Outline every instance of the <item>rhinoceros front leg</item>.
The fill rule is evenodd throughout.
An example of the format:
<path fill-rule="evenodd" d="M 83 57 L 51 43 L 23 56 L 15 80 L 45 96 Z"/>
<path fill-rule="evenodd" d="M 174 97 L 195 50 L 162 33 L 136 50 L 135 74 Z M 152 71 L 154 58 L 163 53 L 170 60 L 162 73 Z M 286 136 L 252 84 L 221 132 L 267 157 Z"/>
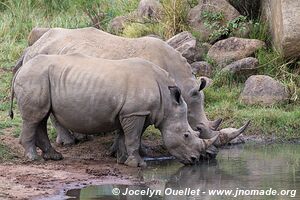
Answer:
<path fill-rule="evenodd" d="M 57 133 L 56 143 L 60 145 L 68 146 L 73 145 L 75 144 L 76 140 L 79 141 L 86 141 L 91 139 L 93 137 L 86 134 L 78 133 L 75 132 L 73 133 L 67 129 L 62 126 L 56 119 L 52 114 L 50 116 L 51 122 L 55 129 Z"/>
<path fill-rule="evenodd" d="M 118 137 L 116 143 L 117 141 L 117 147 L 116 152 L 117 162 L 123 164 L 125 163 L 128 158 L 128 155 L 125 143 L 125 136 L 123 131 L 119 130 L 118 131 Z"/>
<path fill-rule="evenodd" d="M 57 133 L 56 143 L 60 145 L 71 145 L 75 144 L 75 138 L 71 132 L 67 129 L 62 126 L 56 119 L 52 114 L 50 116 L 51 122 L 55 129 Z"/>
<path fill-rule="evenodd" d="M 134 167 L 138 167 L 138 166 L 142 167 L 146 166 L 146 164 L 143 160 L 139 154 L 139 149 L 141 145 L 141 137 L 144 126 L 146 116 L 131 116 L 129 117 L 125 117 L 121 119 L 121 123 L 123 131 L 124 131 L 125 143 L 126 148 L 128 156 L 127 160 L 125 162 L 126 165 Z"/>
<path fill-rule="evenodd" d="M 117 154 L 120 155 L 126 155 L 124 154 L 128 152 L 125 152 L 124 151 L 124 145 L 125 145 L 123 140 L 124 140 L 123 136 L 119 135 L 124 133 L 120 131 L 116 131 L 114 141 L 110 148 L 107 152 L 106 154 L 109 156 L 117 156 L 118 158 Z M 140 154 L 146 156 L 147 154 L 146 146 L 141 143 L 141 146 L 139 150 Z M 126 151 L 126 147 L 125 150 Z"/>

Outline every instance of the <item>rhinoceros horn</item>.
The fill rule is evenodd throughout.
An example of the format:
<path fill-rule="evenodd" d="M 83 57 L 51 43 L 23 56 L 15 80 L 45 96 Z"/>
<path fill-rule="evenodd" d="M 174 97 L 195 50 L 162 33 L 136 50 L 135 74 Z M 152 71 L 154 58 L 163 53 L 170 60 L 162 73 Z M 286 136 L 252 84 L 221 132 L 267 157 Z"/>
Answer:
<path fill-rule="evenodd" d="M 220 118 L 219 119 L 212 121 L 207 122 L 209 123 L 209 127 L 213 130 L 217 130 L 220 125 L 221 124 L 223 120 Z"/>
<path fill-rule="evenodd" d="M 204 150 L 208 149 L 211 145 L 215 143 L 219 136 L 219 134 L 218 134 L 213 137 L 209 139 L 202 139 L 204 144 Z"/>
<path fill-rule="evenodd" d="M 226 144 L 238 136 L 242 133 L 243 133 L 250 123 L 250 121 L 247 122 L 247 123 L 238 129 L 234 128 L 228 128 L 220 130 L 219 139 L 213 144 L 218 147 L 222 146 Z"/>

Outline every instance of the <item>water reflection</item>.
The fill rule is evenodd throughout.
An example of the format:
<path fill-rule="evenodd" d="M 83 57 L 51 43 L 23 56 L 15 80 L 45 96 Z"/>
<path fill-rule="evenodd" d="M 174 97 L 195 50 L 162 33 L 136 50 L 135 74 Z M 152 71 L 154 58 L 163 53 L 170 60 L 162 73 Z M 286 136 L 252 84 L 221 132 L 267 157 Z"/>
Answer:
<path fill-rule="evenodd" d="M 240 148 L 223 149 L 216 160 L 212 162 L 205 162 L 195 166 L 183 166 L 179 163 L 175 161 L 161 162 L 151 162 L 149 167 L 143 171 L 141 177 L 148 185 L 133 186 L 117 185 L 92 186 L 82 189 L 76 196 L 80 199 L 175 199 L 232 199 L 235 193 L 240 190 L 268 190 L 271 192 L 275 190 L 279 191 L 284 190 L 298 190 L 300 193 L 300 145 L 272 145 L 270 146 L 244 146 Z M 132 190 L 148 190 L 155 191 L 159 190 L 163 193 L 150 198 L 148 194 L 143 196 L 139 195 L 116 196 L 112 195 L 112 189 L 116 187 L 120 188 L 121 192 L 125 192 L 126 188 Z M 239 196 L 235 199 L 287 199 L 295 194 L 290 191 L 289 195 L 249 196 Z M 187 192 L 188 195 L 165 195 L 164 192 L 168 187 L 170 191 L 178 191 L 182 190 L 186 192 L 186 189 L 202 191 L 196 195 Z M 226 196 L 209 195 L 210 191 L 219 189 L 232 190 L 232 195 Z M 296 198 L 300 196 L 296 194 Z"/>

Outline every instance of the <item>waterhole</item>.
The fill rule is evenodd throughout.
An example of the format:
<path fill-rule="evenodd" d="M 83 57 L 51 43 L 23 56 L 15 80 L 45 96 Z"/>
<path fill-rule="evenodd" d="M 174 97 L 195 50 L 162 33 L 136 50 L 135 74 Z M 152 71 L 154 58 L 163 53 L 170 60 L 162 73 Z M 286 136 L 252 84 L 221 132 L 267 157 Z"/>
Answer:
<path fill-rule="evenodd" d="M 253 199 L 287 199 L 291 198 L 298 199 L 300 191 L 300 145 L 284 144 L 281 145 L 276 144 L 267 146 L 247 145 L 233 147 L 221 150 L 216 160 L 208 162 L 204 162 L 194 166 L 184 166 L 175 160 L 166 160 L 148 161 L 148 167 L 142 170 L 141 175 L 141 182 L 144 184 L 130 185 L 96 185 L 90 186 L 80 189 L 75 189 L 67 191 L 66 195 L 69 199 L 92 200 L 97 200 L 154 199 Z M 220 190 L 232 191 L 230 195 L 218 194 L 211 192 Z M 191 193 L 192 190 L 199 193 Z M 141 194 L 142 190 L 145 193 Z"/>

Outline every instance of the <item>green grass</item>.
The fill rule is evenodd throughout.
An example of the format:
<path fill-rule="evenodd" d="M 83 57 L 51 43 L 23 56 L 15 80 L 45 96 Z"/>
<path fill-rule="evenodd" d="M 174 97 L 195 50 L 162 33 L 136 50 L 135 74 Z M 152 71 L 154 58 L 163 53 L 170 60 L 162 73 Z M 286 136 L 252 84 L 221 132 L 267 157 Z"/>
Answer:
<path fill-rule="evenodd" d="M 282 139 L 286 139 L 299 138 L 300 134 L 300 113 L 299 104 L 294 103 L 290 104 L 273 106 L 272 107 L 256 106 L 251 106 L 242 104 L 239 100 L 239 96 L 242 90 L 242 85 L 237 85 L 230 87 L 224 86 L 220 88 L 213 86 L 205 89 L 205 95 L 206 111 L 209 115 L 209 118 L 214 119 L 220 117 L 224 118 L 224 123 L 221 127 L 235 126 L 239 126 L 248 120 L 251 120 L 251 127 L 247 130 L 247 134 L 251 134 L 272 135 L 278 138 Z"/>

